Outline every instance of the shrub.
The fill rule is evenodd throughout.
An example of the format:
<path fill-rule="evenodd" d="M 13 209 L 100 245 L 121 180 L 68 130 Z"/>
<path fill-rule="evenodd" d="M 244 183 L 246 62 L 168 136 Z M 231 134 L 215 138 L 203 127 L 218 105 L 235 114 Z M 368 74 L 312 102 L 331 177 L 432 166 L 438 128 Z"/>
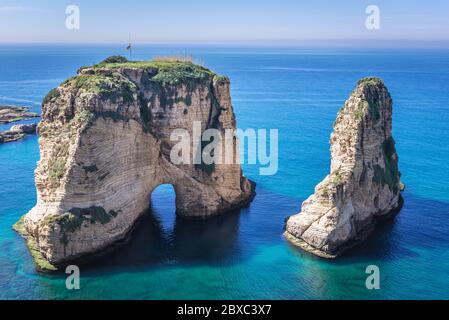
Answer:
<path fill-rule="evenodd" d="M 54 159 L 51 159 L 49 163 L 49 171 L 48 175 L 51 181 L 58 182 L 63 176 L 65 172 L 65 169 L 66 159 L 62 158 L 58 158 Z"/>
<path fill-rule="evenodd" d="M 88 208 L 72 208 L 67 212 L 61 215 L 57 215 L 49 216 L 43 220 L 43 224 L 49 226 L 56 224 L 60 225 L 61 231 L 61 242 L 67 245 L 68 241 L 68 233 L 72 233 L 80 229 L 85 221 L 87 221 L 92 224 L 98 223 L 105 224 L 109 222 L 119 214 L 117 212 L 112 210 L 108 212 L 102 207 L 93 206 Z"/>
<path fill-rule="evenodd" d="M 397 158 L 394 157 L 395 153 L 395 144 L 394 140 L 391 136 L 389 139 L 385 140 L 382 146 L 382 151 L 384 156 L 385 170 L 378 165 L 374 165 L 374 172 L 373 181 L 379 184 L 385 185 L 386 184 L 388 185 L 390 190 L 396 194 L 400 189 L 399 185 L 399 181 L 400 173 L 398 169 L 398 163 Z"/>
<path fill-rule="evenodd" d="M 66 168 L 65 169 L 68 153 L 69 147 L 68 143 L 63 143 L 54 149 L 52 156 L 48 162 L 48 175 L 49 179 L 53 186 L 59 186 L 60 181 L 65 174 Z"/>
<path fill-rule="evenodd" d="M 128 59 L 122 56 L 118 55 L 115 55 L 111 56 L 102 61 L 100 64 L 115 63 L 124 63 L 128 62 Z"/>
<path fill-rule="evenodd" d="M 94 118 L 94 114 L 88 110 L 84 109 L 82 109 L 76 113 L 75 118 L 74 118 L 77 123 L 82 124 L 90 125 Z"/>
<path fill-rule="evenodd" d="M 333 186 L 336 187 L 341 184 L 342 184 L 343 180 L 342 176 L 341 175 L 340 171 L 337 170 L 334 174 L 334 178 L 332 182 Z"/>
<path fill-rule="evenodd" d="M 43 101 L 43 104 L 46 104 L 54 99 L 58 98 L 60 95 L 59 90 L 56 88 L 54 88 L 46 95 Z"/>
<path fill-rule="evenodd" d="M 367 78 L 363 78 L 358 81 L 358 85 L 384 85 L 384 84 L 383 80 L 377 77 L 365 77 Z"/>

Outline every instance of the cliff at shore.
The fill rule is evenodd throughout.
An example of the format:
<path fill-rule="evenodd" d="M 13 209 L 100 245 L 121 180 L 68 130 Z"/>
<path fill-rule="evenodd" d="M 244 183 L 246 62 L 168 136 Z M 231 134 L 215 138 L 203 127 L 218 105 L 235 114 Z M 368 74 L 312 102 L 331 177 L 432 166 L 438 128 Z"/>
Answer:
<path fill-rule="evenodd" d="M 184 129 L 192 135 L 193 122 L 200 122 L 202 131 L 211 128 L 220 130 L 235 129 L 236 123 L 231 102 L 229 80 L 191 62 L 167 59 L 145 62 L 129 62 L 120 57 L 113 57 L 95 66 L 81 68 L 76 76 L 66 81 L 48 94 L 43 103 L 42 116 L 38 129 L 41 159 L 35 172 L 35 179 L 38 196 L 36 205 L 14 228 L 25 236 L 40 269 L 52 270 L 71 262 L 105 251 L 126 238 L 138 219 L 149 207 L 149 196 L 156 187 L 162 184 L 172 184 L 175 190 L 177 214 L 184 217 L 205 218 L 249 204 L 254 194 L 254 185 L 244 177 L 239 164 L 191 165 L 174 165 L 170 160 L 170 149 L 176 142 L 169 141 L 172 129 Z M 238 158 L 237 139 L 234 139 L 233 150 Z"/>
<path fill-rule="evenodd" d="M 321 257 L 334 258 L 347 249 L 366 238 L 379 218 L 386 218 L 399 210 L 402 205 L 400 174 L 398 170 L 398 158 L 392 133 L 392 100 L 388 91 L 381 80 L 376 78 L 367 78 L 361 80 L 338 114 L 330 140 L 331 148 L 331 173 L 315 188 L 315 193 L 302 204 L 301 213 L 287 219 L 285 236 L 290 241 L 303 249 Z"/>

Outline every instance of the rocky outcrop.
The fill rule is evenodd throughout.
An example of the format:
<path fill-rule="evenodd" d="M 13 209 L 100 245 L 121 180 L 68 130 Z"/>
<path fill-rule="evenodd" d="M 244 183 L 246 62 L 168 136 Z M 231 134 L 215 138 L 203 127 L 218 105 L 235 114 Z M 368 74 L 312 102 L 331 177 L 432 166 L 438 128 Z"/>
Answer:
<path fill-rule="evenodd" d="M 0 124 L 4 124 L 8 123 L 13 122 L 39 117 L 40 116 L 36 113 L 32 112 L 31 113 L 27 107 L 5 106 L 0 106 Z"/>
<path fill-rule="evenodd" d="M 15 125 L 11 127 L 11 129 L 6 131 L 0 132 L 0 143 L 12 142 L 15 141 L 19 140 L 23 138 L 28 134 L 32 134 L 36 133 L 36 129 L 37 125 L 35 124 L 22 124 L 20 125 Z"/>
<path fill-rule="evenodd" d="M 376 78 L 368 78 L 360 80 L 357 87 L 338 114 L 330 140 L 331 148 L 331 173 L 315 188 L 315 193 L 302 204 L 301 213 L 290 217 L 286 223 L 286 238 L 303 249 L 319 256 L 333 259 L 347 249 L 366 238 L 378 219 L 388 217 L 399 210 L 402 205 L 400 174 L 398 170 L 398 158 L 395 148 L 395 142 L 392 136 L 392 100 L 388 91 L 381 80 Z"/>
<path fill-rule="evenodd" d="M 17 132 L 21 132 L 27 134 L 32 134 L 36 133 L 37 124 L 20 124 L 19 125 L 15 125 L 11 127 L 10 131 Z"/>
<path fill-rule="evenodd" d="M 149 207 L 149 196 L 156 187 L 162 184 L 172 184 L 175 190 L 177 214 L 183 217 L 204 218 L 238 208 L 249 203 L 254 194 L 254 185 L 244 177 L 239 164 L 173 164 L 170 160 L 170 150 L 176 142 L 171 141 L 170 135 L 174 129 L 184 129 L 192 135 L 193 122 L 199 122 L 203 133 L 206 129 L 215 128 L 222 132 L 226 129 L 235 129 L 236 123 L 231 102 L 229 80 L 191 62 L 170 59 L 147 62 L 132 62 L 110 59 L 97 65 L 80 69 L 77 76 L 67 80 L 48 94 L 43 103 L 42 118 L 38 128 L 41 159 L 35 173 L 35 178 L 38 196 L 36 205 L 15 228 L 28 238 L 41 255 L 40 259 L 56 267 L 106 251 L 117 243 L 126 238 L 138 219 Z M 237 139 L 233 139 L 233 151 L 238 158 Z M 41 268 L 49 269 L 45 264 Z"/>

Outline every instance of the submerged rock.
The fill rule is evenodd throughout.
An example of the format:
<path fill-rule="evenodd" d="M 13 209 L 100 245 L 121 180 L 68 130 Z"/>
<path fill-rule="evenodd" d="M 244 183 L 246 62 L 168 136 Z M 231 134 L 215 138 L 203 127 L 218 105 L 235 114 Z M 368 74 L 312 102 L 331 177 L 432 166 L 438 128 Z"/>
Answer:
<path fill-rule="evenodd" d="M 37 205 L 23 218 L 20 231 L 40 254 L 42 259 L 56 267 L 105 252 L 127 237 L 138 219 L 149 207 L 149 196 L 156 187 L 162 184 L 172 184 L 175 190 L 177 214 L 184 217 L 205 218 L 244 206 L 249 203 L 254 195 L 254 184 L 244 177 L 239 164 L 187 164 L 175 165 L 170 160 L 170 150 L 175 143 L 169 139 L 173 129 L 184 129 L 192 135 L 193 122 L 199 122 L 203 133 L 207 129 L 214 128 L 222 132 L 227 129 L 235 129 L 236 123 L 231 102 L 229 80 L 189 61 L 163 60 L 144 62 L 130 62 L 113 58 L 93 67 L 82 67 L 77 75 L 50 92 L 44 100 L 42 118 L 38 128 L 41 159 L 34 175 L 38 194 Z M 233 139 L 232 150 L 238 158 L 237 140 Z"/>
<path fill-rule="evenodd" d="M 35 124 L 22 124 L 20 125 L 15 125 L 10 128 L 12 129 L 2 132 L 0 132 L 0 143 L 12 142 L 15 141 L 19 140 L 23 138 L 28 134 L 32 134 L 36 133 L 36 129 L 37 125 Z"/>
<path fill-rule="evenodd" d="M 315 193 L 302 204 L 301 213 L 290 217 L 286 223 L 286 238 L 303 249 L 321 257 L 334 258 L 347 249 L 366 238 L 379 218 L 386 218 L 399 210 L 402 205 L 400 174 L 398 168 L 398 158 L 392 133 L 392 99 L 382 80 L 375 78 L 367 78 L 359 81 L 357 87 L 338 114 L 330 140 L 331 148 L 331 173 L 315 188 Z"/>

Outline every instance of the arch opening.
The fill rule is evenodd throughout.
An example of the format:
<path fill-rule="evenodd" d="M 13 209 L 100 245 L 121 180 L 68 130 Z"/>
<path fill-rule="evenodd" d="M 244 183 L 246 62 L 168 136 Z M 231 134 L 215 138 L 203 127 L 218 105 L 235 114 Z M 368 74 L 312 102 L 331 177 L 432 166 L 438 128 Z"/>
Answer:
<path fill-rule="evenodd" d="M 176 194 L 174 186 L 171 184 L 162 184 L 153 189 L 149 196 L 151 213 L 160 221 L 163 230 L 167 232 L 173 231 L 175 225 L 176 217 Z"/>

